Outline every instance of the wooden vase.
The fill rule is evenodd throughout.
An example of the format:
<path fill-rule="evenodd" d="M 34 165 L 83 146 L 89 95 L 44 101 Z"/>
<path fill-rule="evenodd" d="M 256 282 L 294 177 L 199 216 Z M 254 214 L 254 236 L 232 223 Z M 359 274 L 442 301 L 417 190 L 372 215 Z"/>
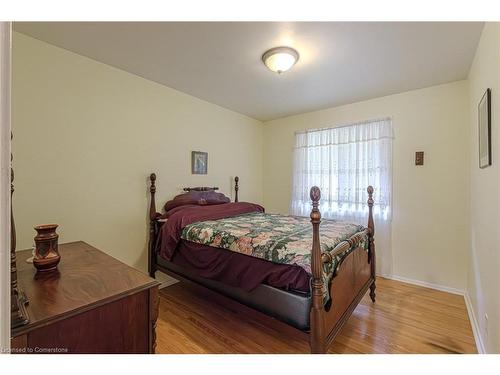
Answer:
<path fill-rule="evenodd" d="M 54 270 L 56 270 L 61 258 L 58 251 L 58 235 L 56 232 L 57 224 L 47 224 L 34 227 L 38 234 L 34 237 L 35 243 L 35 253 L 33 263 L 38 272 L 44 272 Z"/>

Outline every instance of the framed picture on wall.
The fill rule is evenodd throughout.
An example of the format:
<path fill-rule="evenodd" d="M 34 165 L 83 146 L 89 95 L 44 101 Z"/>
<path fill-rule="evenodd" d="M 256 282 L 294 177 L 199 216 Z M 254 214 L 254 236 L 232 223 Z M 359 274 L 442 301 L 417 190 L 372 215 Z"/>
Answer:
<path fill-rule="evenodd" d="M 491 142 L 491 89 L 488 88 L 479 103 L 478 108 L 478 117 L 479 139 L 479 168 L 485 168 L 491 165 L 492 161 Z"/>
<path fill-rule="evenodd" d="M 208 153 L 206 152 L 196 151 L 192 151 L 192 157 L 191 164 L 192 174 L 207 174 L 208 160 Z"/>

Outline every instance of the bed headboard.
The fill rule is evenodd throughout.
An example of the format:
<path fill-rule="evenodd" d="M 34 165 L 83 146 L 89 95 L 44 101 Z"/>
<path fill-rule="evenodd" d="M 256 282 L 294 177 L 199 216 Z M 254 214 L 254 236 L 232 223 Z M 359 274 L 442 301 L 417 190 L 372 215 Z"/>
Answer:
<path fill-rule="evenodd" d="M 217 187 L 184 187 L 183 190 L 184 191 L 188 192 L 193 191 L 215 191 L 220 189 Z"/>
<path fill-rule="evenodd" d="M 150 183 L 150 187 L 149 189 L 151 198 L 150 201 L 150 220 L 156 219 L 160 214 L 156 210 L 155 196 L 156 190 L 156 173 L 151 173 L 149 177 Z M 194 191 L 215 191 L 220 189 L 217 187 L 184 187 L 183 191 L 187 192 Z M 239 177 L 237 175 L 234 179 L 234 192 L 235 190 L 234 202 L 238 202 L 239 181 Z"/>
<path fill-rule="evenodd" d="M 194 191 L 214 191 L 219 190 L 219 187 L 207 187 L 203 186 L 201 187 L 185 187 L 184 186 L 183 191 L 187 192 Z M 234 181 L 234 187 L 235 195 L 234 202 L 238 202 L 239 181 L 239 177 L 235 176 Z"/>
<path fill-rule="evenodd" d="M 156 211 L 155 195 L 156 191 L 156 173 L 151 173 L 149 177 L 150 183 L 149 189 L 150 195 L 150 206 L 149 211 L 150 227 L 150 231 L 148 247 L 148 268 L 149 274 L 153 277 L 156 270 L 156 254 L 154 251 L 154 247 L 156 243 L 156 238 L 160 223 L 156 220 L 162 215 Z M 219 189 L 218 187 L 184 187 L 182 190 L 188 193 L 192 191 L 199 191 L 204 192 L 215 191 Z M 239 178 L 237 175 L 234 179 L 234 192 L 235 190 L 234 202 L 238 202 Z"/>

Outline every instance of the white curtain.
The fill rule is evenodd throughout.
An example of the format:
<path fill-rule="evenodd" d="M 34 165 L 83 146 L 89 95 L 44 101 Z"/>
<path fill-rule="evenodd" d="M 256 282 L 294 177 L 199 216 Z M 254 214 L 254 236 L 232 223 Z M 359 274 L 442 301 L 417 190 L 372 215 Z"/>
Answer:
<path fill-rule="evenodd" d="M 324 218 L 344 220 L 366 225 L 368 212 L 366 187 L 371 184 L 374 188 L 374 206 L 375 236 L 377 260 L 377 273 L 385 275 L 392 275 L 391 226 L 392 179 L 392 145 L 393 133 L 391 120 L 387 118 L 359 123 L 333 128 L 311 130 L 296 133 L 296 144 L 294 150 L 294 163 L 291 211 L 292 215 L 309 216 L 311 209 L 311 201 L 309 197 L 309 189 L 316 184 L 321 190 L 320 210 Z"/>

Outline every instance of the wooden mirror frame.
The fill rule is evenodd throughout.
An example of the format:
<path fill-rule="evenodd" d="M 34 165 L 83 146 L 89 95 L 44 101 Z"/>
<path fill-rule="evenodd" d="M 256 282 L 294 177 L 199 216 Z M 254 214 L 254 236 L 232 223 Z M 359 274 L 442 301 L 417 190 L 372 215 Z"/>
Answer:
<path fill-rule="evenodd" d="M 11 330 L 29 323 L 29 318 L 27 310 L 28 299 L 22 290 L 18 287 L 17 278 L 17 269 L 16 262 L 17 264 L 16 253 L 16 235 L 12 204 L 12 198 L 14 190 L 13 180 L 14 182 L 14 172 L 12 166 L 12 152 L 11 155 Z M 11 134 L 11 141 L 12 139 L 12 132 Z"/>

